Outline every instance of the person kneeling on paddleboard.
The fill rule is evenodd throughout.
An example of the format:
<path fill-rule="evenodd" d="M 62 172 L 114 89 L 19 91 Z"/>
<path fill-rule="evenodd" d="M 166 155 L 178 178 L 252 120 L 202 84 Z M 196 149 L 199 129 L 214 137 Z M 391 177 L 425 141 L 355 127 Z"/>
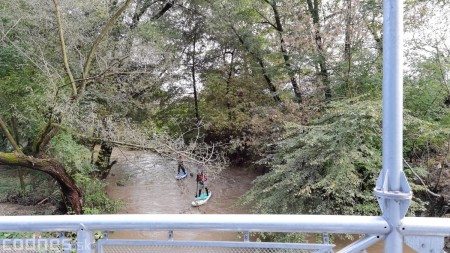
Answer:
<path fill-rule="evenodd" d="M 183 162 L 183 156 L 181 155 L 179 155 L 178 160 L 178 174 L 181 174 L 180 172 L 182 171 L 182 175 L 183 174 L 186 174 L 185 168 Z"/>
<path fill-rule="evenodd" d="M 204 170 L 198 169 L 197 180 L 197 186 L 200 185 L 198 193 L 198 197 L 202 196 L 201 195 L 202 189 L 205 188 L 206 192 L 206 196 L 210 195 L 209 194 L 209 191 L 207 187 L 208 183 L 208 179 L 203 171 Z"/>

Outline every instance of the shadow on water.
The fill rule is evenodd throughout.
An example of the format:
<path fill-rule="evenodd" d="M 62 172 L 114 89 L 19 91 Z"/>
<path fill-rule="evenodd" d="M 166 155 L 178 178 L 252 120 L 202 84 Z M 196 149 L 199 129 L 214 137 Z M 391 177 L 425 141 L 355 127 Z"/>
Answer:
<path fill-rule="evenodd" d="M 250 213 L 248 209 L 234 205 L 238 198 L 250 189 L 252 181 L 259 175 L 256 171 L 239 168 L 229 168 L 209 178 L 209 189 L 214 193 L 206 205 L 192 208 L 191 203 L 195 195 L 196 189 L 195 176 L 190 176 L 180 180 L 174 179 L 177 171 L 177 165 L 175 161 L 168 161 L 155 154 L 138 151 L 132 151 L 121 149 L 115 149 L 112 158 L 118 161 L 111 171 L 107 179 L 108 184 L 107 189 L 108 194 L 111 198 L 123 200 L 125 207 L 118 213 L 127 214 L 245 214 Z M 174 231 L 174 240 L 209 240 L 232 241 L 242 241 L 240 234 L 233 232 L 209 232 L 187 231 Z M 169 232 L 129 231 L 121 231 L 110 234 L 110 239 L 135 239 L 166 240 Z M 336 247 L 332 250 L 337 251 L 352 242 L 348 240 L 335 240 Z M 381 242 L 367 249 L 369 253 L 383 252 L 383 243 Z M 187 163 L 188 172 L 195 174 L 195 167 Z M 411 253 L 415 251 L 405 247 L 404 252 Z"/>

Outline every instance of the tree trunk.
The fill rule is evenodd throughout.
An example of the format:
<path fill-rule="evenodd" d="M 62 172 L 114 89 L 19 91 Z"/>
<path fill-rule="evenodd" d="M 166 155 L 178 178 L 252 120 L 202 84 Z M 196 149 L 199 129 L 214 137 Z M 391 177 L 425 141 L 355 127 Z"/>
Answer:
<path fill-rule="evenodd" d="M 225 96 L 227 100 L 226 103 L 228 115 L 228 119 L 231 123 L 232 119 L 231 104 L 230 99 L 231 81 L 232 80 L 234 65 L 233 67 L 234 59 L 234 49 L 231 53 L 230 51 L 231 56 L 231 60 L 230 60 L 228 73 L 226 81 L 226 92 Z M 224 62 L 226 62 L 226 59 L 224 59 Z"/>
<path fill-rule="evenodd" d="M 269 2 L 267 1 L 272 8 L 274 15 L 275 19 L 275 23 L 274 27 L 278 32 L 280 39 L 280 50 L 283 56 L 284 61 L 288 76 L 289 76 L 296 100 L 298 103 L 302 103 L 302 95 L 295 77 L 295 72 L 292 65 L 290 61 L 290 57 L 286 49 L 285 42 L 283 35 L 284 29 L 282 25 L 281 18 L 275 1 Z"/>
<path fill-rule="evenodd" d="M 96 38 L 87 56 L 83 67 L 82 76 L 83 79 L 80 90 L 80 93 L 84 92 L 88 83 L 89 78 L 88 77 L 90 76 L 89 72 L 91 68 L 91 64 L 95 57 L 95 55 L 97 51 L 100 44 L 112 28 L 113 28 L 114 24 L 121 15 L 133 1 L 131 0 L 126 0 L 122 7 L 117 10 L 110 18 L 106 24 L 104 26 L 100 33 Z"/>
<path fill-rule="evenodd" d="M 332 96 L 328 71 L 327 68 L 327 64 L 325 56 L 325 52 L 323 46 L 323 42 L 320 31 L 320 27 L 319 10 L 320 0 L 314 0 L 314 2 L 311 0 L 307 0 L 308 8 L 311 14 L 313 21 L 315 32 L 315 41 L 318 53 L 318 61 L 320 69 L 320 73 L 319 74 L 322 80 L 324 86 L 325 92 L 324 90 L 325 99 L 330 99 Z"/>
<path fill-rule="evenodd" d="M 20 146 L 19 126 L 19 125 L 17 117 L 12 117 L 11 121 L 12 123 L 12 128 L 15 140 L 19 145 Z M 25 172 L 23 169 L 19 168 L 18 167 L 17 174 L 19 178 L 19 179 L 21 191 L 23 193 L 25 193 L 25 183 L 24 176 Z"/>
<path fill-rule="evenodd" d="M 114 146 L 109 143 L 105 142 L 104 141 L 101 145 L 100 149 L 95 166 L 99 169 L 98 176 L 99 178 L 104 179 L 107 177 L 112 167 L 117 161 L 110 162 L 111 158 L 111 156 Z"/>
<path fill-rule="evenodd" d="M 259 55 L 252 51 L 245 41 L 244 39 L 233 26 L 230 26 L 230 27 L 238 38 L 239 41 L 244 47 L 254 58 L 257 62 L 258 64 L 261 68 L 262 73 L 265 80 L 271 93 L 270 93 L 273 97 L 274 100 L 278 105 L 281 101 L 281 99 L 277 93 L 277 91 L 276 87 L 273 83 L 265 66 L 263 58 L 259 56 Z"/>
<path fill-rule="evenodd" d="M 196 70 L 195 72 L 196 63 L 195 59 L 196 53 L 196 36 L 194 33 L 193 45 L 192 58 L 192 62 L 191 71 L 193 88 L 194 96 L 195 115 L 197 123 L 201 122 L 200 121 L 200 118 L 198 104 L 197 84 L 196 83 Z"/>
<path fill-rule="evenodd" d="M 60 163 L 53 159 L 49 159 L 39 158 L 24 155 L 17 152 L 8 153 L 4 153 L 0 152 L 0 165 L 15 166 L 24 167 L 43 172 L 53 177 L 60 185 L 66 205 L 76 214 L 83 214 L 82 205 L 82 201 L 83 195 L 80 189 L 76 185 L 74 181 L 67 173 L 63 164 Z"/>
<path fill-rule="evenodd" d="M 346 20 L 345 36 L 344 55 L 344 62 L 346 63 L 345 80 L 344 79 L 345 85 L 346 95 L 350 97 L 351 97 L 353 93 L 351 89 L 352 89 L 352 85 L 350 85 L 351 62 L 351 45 L 352 23 L 352 0 L 346 0 L 347 5 Z"/>
<path fill-rule="evenodd" d="M 263 74 L 263 76 L 268 86 L 269 90 L 270 90 L 274 100 L 277 104 L 281 102 L 281 99 L 277 93 L 277 91 L 276 87 L 273 83 L 268 73 L 262 58 L 258 57 L 255 57 L 260 67 Z"/>

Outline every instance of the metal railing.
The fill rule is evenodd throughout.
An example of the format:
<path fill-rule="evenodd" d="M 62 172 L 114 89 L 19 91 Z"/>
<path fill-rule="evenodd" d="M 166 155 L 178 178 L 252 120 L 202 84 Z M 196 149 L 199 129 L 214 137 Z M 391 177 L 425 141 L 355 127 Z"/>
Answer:
<path fill-rule="evenodd" d="M 40 249 L 48 249 L 41 252 L 68 252 L 75 250 L 82 253 L 103 252 L 120 252 L 116 246 L 128 248 L 124 252 L 149 252 L 156 247 L 161 252 L 188 252 L 190 248 L 197 252 L 332 252 L 334 244 L 277 243 L 279 242 L 249 242 L 249 232 L 284 232 L 346 234 L 362 234 L 366 236 L 338 251 L 339 253 L 350 252 L 362 252 L 375 243 L 383 239 L 395 230 L 401 235 L 404 242 L 418 252 L 442 252 L 445 236 L 450 236 L 450 219 L 434 218 L 421 218 L 407 217 L 402 219 L 399 227 L 391 227 L 383 217 L 361 216 L 303 215 L 262 215 L 240 214 L 128 214 L 126 215 L 68 215 L 46 216 L 0 216 L 0 231 L 7 232 L 77 232 L 76 241 L 62 237 L 53 239 L 4 239 L 0 241 L 1 245 L 0 252 L 40 252 L 36 251 L 24 251 L 26 245 L 40 245 Z M 243 241 L 239 242 L 219 241 L 194 241 L 174 240 L 174 236 L 181 231 L 199 232 L 204 231 L 215 231 L 238 232 L 243 233 Z M 93 234 L 98 231 L 167 231 L 167 240 L 120 240 L 104 238 L 95 241 Z M 45 242 L 52 243 L 51 249 Z M 259 251 L 248 251 L 250 249 Z"/>

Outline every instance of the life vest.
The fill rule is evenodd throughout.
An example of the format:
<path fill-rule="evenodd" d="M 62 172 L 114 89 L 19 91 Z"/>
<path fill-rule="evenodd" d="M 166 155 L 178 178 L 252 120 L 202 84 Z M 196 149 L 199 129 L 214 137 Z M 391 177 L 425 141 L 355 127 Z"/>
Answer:
<path fill-rule="evenodd" d="M 206 175 L 205 175 L 202 173 L 201 173 L 197 175 L 197 181 L 203 183 L 201 182 L 205 182 L 207 180 Z"/>

